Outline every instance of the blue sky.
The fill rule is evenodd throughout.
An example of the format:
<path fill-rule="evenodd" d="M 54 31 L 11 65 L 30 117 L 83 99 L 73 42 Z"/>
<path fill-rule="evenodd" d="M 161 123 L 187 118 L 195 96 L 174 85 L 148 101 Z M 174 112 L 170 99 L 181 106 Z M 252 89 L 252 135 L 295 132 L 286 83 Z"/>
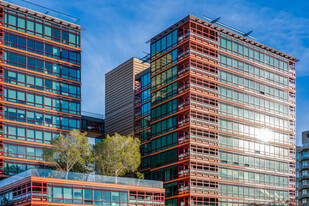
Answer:
<path fill-rule="evenodd" d="M 163 30 L 189 14 L 202 18 L 203 14 L 212 18 L 221 17 L 220 21 L 244 32 L 253 30 L 252 36 L 256 36 L 256 40 L 269 46 L 294 56 L 301 60 L 297 65 L 297 137 L 300 138 L 301 131 L 309 130 L 309 113 L 308 109 L 309 97 L 309 69 L 305 66 L 309 64 L 309 1 L 301 0 L 260 0 L 256 1 L 242 0 L 161 0 L 150 1 L 146 0 L 141 1 L 109 0 L 28 0 L 30 1 L 79 18 L 82 26 L 87 29 L 82 33 L 82 110 L 92 112 L 104 114 L 104 74 L 121 63 L 132 57 L 143 57 L 150 47 L 145 42 Z"/>

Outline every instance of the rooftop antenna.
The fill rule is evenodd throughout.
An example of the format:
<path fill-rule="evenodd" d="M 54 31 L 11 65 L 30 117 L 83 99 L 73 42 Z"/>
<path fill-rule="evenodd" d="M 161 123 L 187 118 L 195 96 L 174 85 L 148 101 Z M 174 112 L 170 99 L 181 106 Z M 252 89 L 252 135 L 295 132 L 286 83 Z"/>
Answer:
<path fill-rule="evenodd" d="M 244 36 L 245 36 L 245 37 L 250 35 L 253 31 L 250 31 L 242 35 Z"/>
<path fill-rule="evenodd" d="M 142 62 L 143 63 L 148 62 L 146 63 L 150 63 L 150 58 L 151 60 L 150 53 L 144 52 L 142 52 L 146 54 L 147 55 L 141 58 L 139 58 Z"/>
<path fill-rule="evenodd" d="M 216 24 L 223 27 L 228 29 L 232 31 L 242 35 L 242 36 L 247 37 L 254 39 L 257 39 L 254 36 L 250 35 L 253 31 L 250 31 L 246 33 L 231 27 L 222 23 L 218 21 L 221 17 L 216 18 L 218 19 L 213 19 L 208 17 L 204 15 L 203 16 L 204 18 L 208 20 L 211 24 Z"/>
<path fill-rule="evenodd" d="M 50 13 L 48 12 L 50 11 L 63 15 L 71 19 L 74 19 L 76 22 L 76 24 L 79 20 L 80 19 L 73 16 L 67 14 L 54 10 L 47 7 L 42 6 L 38 4 L 33 3 L 27 0 L 20 0 L 29 4 L 31 4 L 37 7 L 44 8 L 42 9 L 47 9 L 48 11 L 44 13 L 46 14 Z"/>
<path fill-rule="evenodd" d="M 213 24 L 217 22 L 221 17 L 219 17 L 216 19 L 211 21 L 210 23 Z"/>

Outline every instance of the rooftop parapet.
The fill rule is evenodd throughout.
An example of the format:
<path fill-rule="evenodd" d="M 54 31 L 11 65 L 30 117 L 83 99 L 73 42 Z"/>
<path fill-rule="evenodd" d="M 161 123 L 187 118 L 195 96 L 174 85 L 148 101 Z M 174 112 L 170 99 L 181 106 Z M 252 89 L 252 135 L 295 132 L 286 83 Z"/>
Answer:
<path fill-rule="evenodd" d="M 93 182 L 100 183 L 117 184 L 124 185 L 137 186 L 142 187 L 163 188 L 163 182 L 159 181 L 147 180 L 131 178 L 121 177 L 107 176 L 91 174 L 78 173 L 74 172 L 68 172 L 55 170 L 41 169 L 30 169 L 0 181 L 0 188 L 1 188 L 28 177 L 41 177 L 46 178 L 59 179 L 79 181 Z"/>
<path fill-rule="evenodd" d="M 27 13 L 31 14 L 38 17 L 43 18 L 47 20 L 54 21 L 55 23 L 59 23 L 74 28 L 81 29 L 80 24 L 79 26 L 80 21 L 79 18 L 74 17 L 69 15 L 49 8 L 36 4 L 30 2 L 25 0 L 10 0 L 2 1 L 0 0 L 0 6 L 2 6 L 18 10 Z"/>

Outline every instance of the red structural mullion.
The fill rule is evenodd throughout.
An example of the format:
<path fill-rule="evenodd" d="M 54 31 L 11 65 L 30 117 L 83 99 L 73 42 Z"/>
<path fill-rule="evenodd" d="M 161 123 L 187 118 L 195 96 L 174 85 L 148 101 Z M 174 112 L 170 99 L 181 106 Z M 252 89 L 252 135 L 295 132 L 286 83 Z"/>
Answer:
<path fill-rule="evenodd" d="M 0 174 L 4 174 L 4 158 L 3 160 L 4 152 L 4 145 L 2 139 L 0 142 L 1 151 L 0 156 Z M 4 33 L 4 32 L 2 28 L 0 30 L 0 62 L 3 63 L 4 61 L 3 41 Z M 0 98 L 2 101 L 4 96 L 3 79 L 3 75 L 4 73 L 3 66 L 0 66 Z M 4 133 L 3 117 L 3 113 L 4 109 L 3 104 L 0 104 L 0 137 L 3 137 Z M 2 23 L 3 25 L 4 17 L 4 8 L 2 7 L 0 7 L 0 20 Z"/>
<path fill-rule="evenodd" d="M 41 200 L 42 201 L 47 201 L 47 195 L 48 191 L 47 182 L 31 182 L 31 195 L 32 193 L 31 199 L 33 200 L 37 200 L 39 197 Z"/>
<path fill-rule="evenodd" d="M 4 19 L 4 7 L 0 7 L 0 19 L 3 23 Z"/>
<path fill-rule="evenodd" d="M 190 19 L 190 32 L 192 32 L 204 37 L 208 38 L 209 40 L 218 42 L 218 32 L 208 27 L 206 27 L 200 24 L 193 22 Z"/>

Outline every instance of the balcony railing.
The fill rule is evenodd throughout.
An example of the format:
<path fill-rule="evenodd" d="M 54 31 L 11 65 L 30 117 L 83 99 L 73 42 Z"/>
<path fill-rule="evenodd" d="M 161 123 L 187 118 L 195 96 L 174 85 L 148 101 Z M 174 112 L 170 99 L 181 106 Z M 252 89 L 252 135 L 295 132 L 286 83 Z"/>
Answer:
<path fill-rule="evenodd" d="M 104 119 L 104 115 L 96 113 L 89 112 L 83 111 L 81 112 L 82 116 L 84 116 L 100 119 Z"/>
<path fill-rule="evenodd" d="M 0 181 L 0 188 L 18 181 L 28 177 L 39 177 L 46 178 L 63 179 L 68 180 L 83 181 L 101 183 L 117 184 L 126 185 L 146 187 L 161 188 L 163 188 L 163 182 L 159 181 L 148 180 L 144 180 L 132 178 L 117 177 L 111 176 L 105 176 L 92 174 L 88 174 L 72 172 L 59 171 L 55 170 L 39 169 L 30 169 L 28 170 L 13 176 Z"/>

